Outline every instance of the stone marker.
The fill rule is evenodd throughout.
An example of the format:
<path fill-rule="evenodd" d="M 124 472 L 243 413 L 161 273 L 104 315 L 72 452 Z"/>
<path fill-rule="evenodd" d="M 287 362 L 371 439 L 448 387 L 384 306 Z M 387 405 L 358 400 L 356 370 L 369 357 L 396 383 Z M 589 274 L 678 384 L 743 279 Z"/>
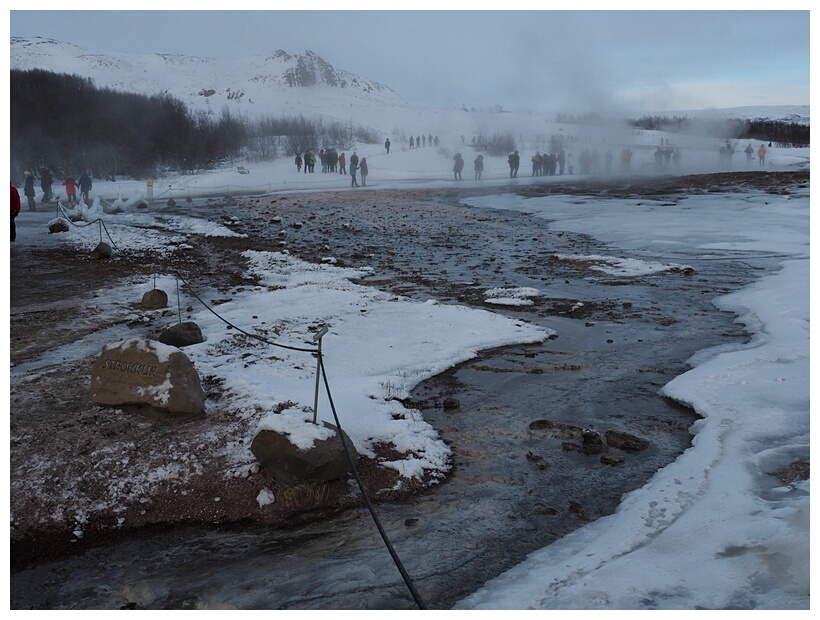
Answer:
<path fill-rule="evenodd" d="M 273 430 L 262 430 L 255 437 L 251 446 L 251 451 L 265 468 L 273 475 L 278 484 L 291 486 L 300 482 L 328 481 L 344 477 L 351 469 L 339 436 L 337 427 L 324 421 L 324 426 L 335 431 L 329 438 L 315 440 L 312 447 L 308 449 L 300 448 L 292 443 L 287 433 Z M 354 460 L 359 456 L 348 436 L 342 430 L 342 436 Z"/>
<path fill-rule="evenodd" d="M 153 340 L 132 339 L 105 345 L 100 357 L 92 366 L 90 398 L 93 402 L 103 405 L 113 405 L 143 404 L 165 411 L 177 413 L 198 413 L 203 410 L 205 395 L 197 372 L 188 358 L 177 348 Z"/>
<path fill-rule="evenodd" d="M 66 221 L 61 218 L 59 218 L 49 223 L 48 227 L 49 229 L 49 233 L 69 232 L 69 227 Z"/>

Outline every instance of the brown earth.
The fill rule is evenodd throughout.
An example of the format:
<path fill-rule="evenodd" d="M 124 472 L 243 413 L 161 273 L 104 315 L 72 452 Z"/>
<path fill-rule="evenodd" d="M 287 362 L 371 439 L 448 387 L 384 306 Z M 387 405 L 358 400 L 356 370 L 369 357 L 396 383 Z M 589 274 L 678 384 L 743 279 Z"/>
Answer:
<path fill-rule="evenodd" d="M 225 387 L 202 380 L 213 410 L 209 415 L 179 421 L 138 409 L 116 412 L 93 404 L 89 398 L 90 372 L 95 356 L 12 377 L 10 388 L 10 455 L 11 557 L 12 568 L 79 549 L 81 545 L 100 544 L 133 530 L 187 523 L 217 523 L 265 521 L 282 525 L 322 517 L 362 502 L 349 481 L 279 489 L 268 472 L 251 470 L 227 478 L 223 461 L 209 455 L 220 447 L 201 442 L 204 433 L 213 424 L 238 425 L 235 411 L 220 409 L 218 400 Z M 384 208 L 441 231 L 464 226 L 479 219 L 468 209 L 456 208 L 458 196 L 480 192 L 429 190 L 381 191 L 368 189 L 361 192 L 311 193 L 211 200 L 203 205 L 180 205 L 179 213 L 196 208 L 244 214 L 249 238 L 199 237 L 192 250 L 174 253 L 163 268 L 180 272 L 189 281 L 229 294 L 232 288 L 249 285 L 240 253 L 247 249 L 272 250 L 271 235 L 256 235 L 261 227 L 272 228 L 271 217 L 280 216 L 286 221 L 322 222 L 320 235 L 294 230 L 287 249 L 304 260 L 320 262 L 331 248 L 341 264 L 356 265 L 364 258 L 386 277 L 370 284 L 403 294 L 422 278 L 426 265 L 411 269 L 392 259 L 372 237 L 378 230 L 363 223 L 385 216 Z M 10 307 L 10 360 L 13 367 L 32 360 L 42 353 L 132 318 L 103 316 L 98 307 L 106 289 L 133 275 L 151 277 L 151 266 L 144 255 L 119 250 L 111 260 L 95 260 L 83 252 L 18 244 L 11 247 Z M 617 187 L 594 182 L 529 185 L 518 191 L 528 196 L 563 193 L 609 196 L 644 196 L 655 200 L 687 193 L 736 192 L 756 188 L 775 193 L 787 193 L 790 187 L 810 182 L 807 171 L 736 173 L 624 181 Z M 140 499 L 124 503 L 121 511 L 113 512 L 103 501 L 117 484 L 129 485 L 129 473 L 157 466 L 164 457 L 155 446 L 178 445 L 180 452 L 194 455 L 195 462 L 179 481 L 162 483 L 126 494 Z M 373 501 L 398 500 L 425 490 L 422 482 L 405 484 L 403 492 L 390 491 L 397 479 L 396 471 L 379 466 L 379 460 L 393 458 L 392 446 L 381 446 L 377 459 L 360 458 L 358 465 L 364 484 L 374 494 Z M 68 495 L 82 495 L 92 508 L 79 515 L 66 508 Z M 277 501 L 261 511 L 255 495 L 264 486 L 274 490 Z M 83 539 L 71 533 L 79 523 Z M 139 313 L 139 299 L 134 299 L 133 312 Z M 116 462 L 111 456 L 111 446 L 117 446 Z M 342 222 L 354 221 L 352 232 Z M 104 508 L 92 509 L 98 499 Z M 407 219 L 394 225 L 410 226 Z M 501 193 L 497 187 L 484 193 Z"/>

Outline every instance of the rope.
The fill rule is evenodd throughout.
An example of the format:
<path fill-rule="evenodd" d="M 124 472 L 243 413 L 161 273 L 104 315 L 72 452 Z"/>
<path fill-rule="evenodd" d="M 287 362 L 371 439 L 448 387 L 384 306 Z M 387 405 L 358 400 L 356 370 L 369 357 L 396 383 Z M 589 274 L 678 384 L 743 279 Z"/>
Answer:
<path fill-rule="evenodd" d="M 348 447 L 342 437 L 342 429 L 332 397 L 330 388 L 325 370 L 322 353 L 318 352 L 319 364 L 329 402 L 344 450 L 356 481 L 364 499 L 365 503 L 378 530 L 405 583 L 419 608 L 423 610 L 428 609 L 415 587 L 412 580 L 406 571 L 398 555 L 392 545 L 375 511 Z"/>
<path fill-rule="evenodd" d="M 338 434 L 351 469 L 369 512 L 390 554 L 419 609 L 427 609 L 395 550 L 376 513 L 349 449 L 343 438 L 343 430 L 334 403 L 324 364 L 323 356 L 320 348 L 312 349 L 289 346 L 270 341 L 261 336 L 248 332 L 237 327 L 222 317 L 216 312 L 194 292 L 193 287 L 177 272 L 177 278 L 187 285 L 191 293 L 200 303 L 220 320 L 248 336 L 270 345 L 286 349 L 316 354 L 328 399 L 338 431 Z"/>
<path fill-rule="evenodd" d="M 113 247 L 119 249 L 108 231 L 104 221 L 102 218 L 98 218 L 90 222 L 86 222 L 80 223 L 74 222 L 66 212 L 63 206 L 58 201 L 57 207 L 60 212 L 62 212 L 68 222 L 73 225 L 79 227 L 84 227 L 89 226 L 95 223 L 99 223 L 100 227 L 100 240 L 102 243 L 102 230 L 105 229 L 106 234 L 110 241 Z"/>

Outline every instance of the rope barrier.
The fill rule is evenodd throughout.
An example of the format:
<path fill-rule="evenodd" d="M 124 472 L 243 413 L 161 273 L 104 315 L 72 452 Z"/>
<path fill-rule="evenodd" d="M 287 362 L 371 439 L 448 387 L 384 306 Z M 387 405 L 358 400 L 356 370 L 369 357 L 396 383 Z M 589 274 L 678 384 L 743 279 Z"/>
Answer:
<path fill-rule="evenodd" d="M 99 222 L 100 227 L 100 240 L 102 243 L 102 232 L 104 228 L 106 233 L 113 247 L 119 249 L 110 234 L 102 218 L 98 218 L 90 222 L 84 222 L 81 224 L 74 221 L 71 218 L 66 212 L 63 206 L 58 201 L 57 205 L 58 213 L 62 212 L 68 222 L 74 226 L 82 228 Z"/>
<path fill-rule="evenodd" d="M 394 548 L 376 513 L 349 449 L 343 438 L 343 431 L 333 399 L 325 368 L 321 347 L 313 349 L 290 346 L 270 341 L 263 337 L 246 331 L 237 327 L 221 316 L 197 295 L 193 288 L 179 273 L 175 272 L 176 277 L 186 285 L 193 296 L 208 310 L 221 321 L 248 336 L 270 345 L 295 351 L 306 352 L 316 355 L 318 360 L 318 369 L 320 370 L 328 399 L 338 431 L 339 438 L 341 442 L 353 475 L 361 492 L 366 506 L 389 552 L 414 600 L 420 609 L 427 609 Z"/>

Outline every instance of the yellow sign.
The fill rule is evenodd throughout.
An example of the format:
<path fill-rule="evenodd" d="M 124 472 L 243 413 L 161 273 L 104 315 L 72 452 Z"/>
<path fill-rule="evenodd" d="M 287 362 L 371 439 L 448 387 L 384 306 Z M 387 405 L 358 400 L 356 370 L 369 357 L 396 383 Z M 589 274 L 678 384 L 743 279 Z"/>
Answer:
<path fill-rule="evenodd" d="M 153 180 L 151 179 L 147 179 L 147 186 L 151 187 L 153 184 Z"/>

